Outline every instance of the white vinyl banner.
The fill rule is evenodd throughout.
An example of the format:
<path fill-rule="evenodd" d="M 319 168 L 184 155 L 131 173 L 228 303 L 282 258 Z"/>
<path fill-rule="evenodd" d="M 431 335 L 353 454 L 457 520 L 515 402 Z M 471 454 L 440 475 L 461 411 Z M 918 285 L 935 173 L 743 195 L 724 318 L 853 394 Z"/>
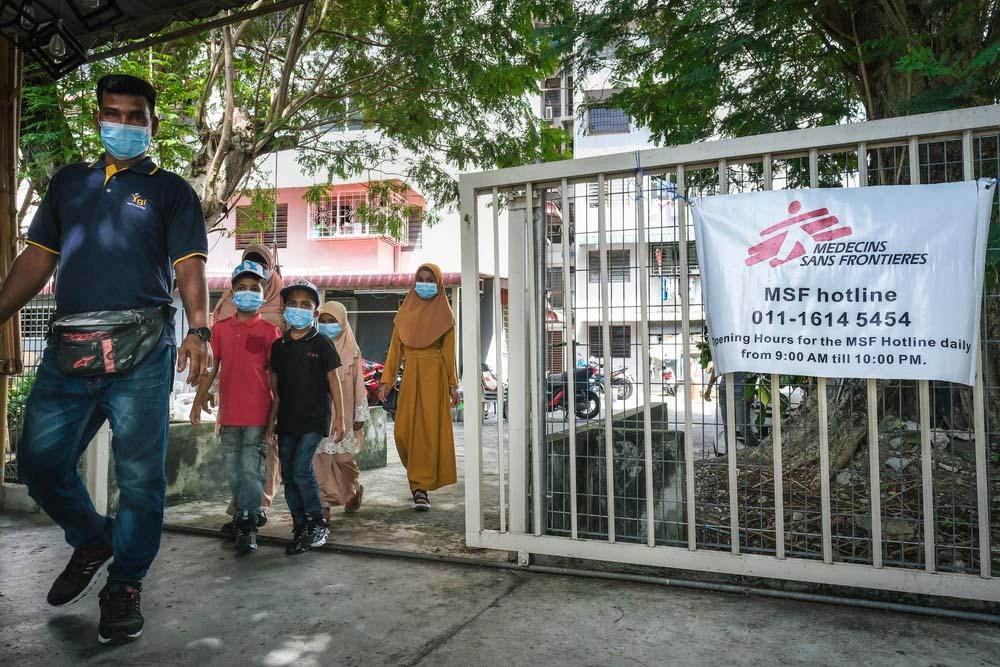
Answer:
<path fill-rule="evenodd" d="M 830 377 L 940 380 L 972 385 L 975 377 L 987 234 L 995 182 L 984 180 L 925 185 L 769 191 L 707 197 L 694 203 L 694 223 L 712 353 L 717 373 L 754 372 Z"/>

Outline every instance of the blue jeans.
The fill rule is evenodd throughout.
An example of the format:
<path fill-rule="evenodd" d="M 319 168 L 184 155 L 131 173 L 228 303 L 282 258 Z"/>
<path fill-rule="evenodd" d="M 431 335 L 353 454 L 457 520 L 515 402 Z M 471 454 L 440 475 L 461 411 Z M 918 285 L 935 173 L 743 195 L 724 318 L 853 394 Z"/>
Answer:
<path fill-rule="evenodd" d="M 284 485 L 286 501 L 295 526 L 301 526 L 311 519 L 320 519 L 324 515 L 318 485 L 316 480 L 313 465 L 313 459 L 318 446 L 324 436 L 320 433 L 308 433 L 300 435 L 279 435 L 279 455 Z"/>
<path fill-rule="evenodd" d="M 225 472 L 235 504 L 237 515 L 245 512 L 256 518 L 260 513 L 265 477 L 267 446 L 264 426 L 224 426 L 219 430 L 223 452 Z"/>
<path fill-rule="evenodd" d="M 23 434 L 17 450 L 18 474 L 27 485 L 29 494 L 64 531 L 66 541 L 75 548 L 111 541 L 115 557 L 109 571 L 110 581 L 141 581 L 158 552 L 162 526 L 170 395 L 176 351 L 171 341 L 161 341 L 141 364 L 127 373 L 87 377 L 66 376 L 58 370 L 56 349 L 47 347 L 27 403 Z M 120 493 L 118 514 L 114 522 L 98 513 L 77 470 L 78 461 L 105 420 L 110 423 L 117 484 Z"/>

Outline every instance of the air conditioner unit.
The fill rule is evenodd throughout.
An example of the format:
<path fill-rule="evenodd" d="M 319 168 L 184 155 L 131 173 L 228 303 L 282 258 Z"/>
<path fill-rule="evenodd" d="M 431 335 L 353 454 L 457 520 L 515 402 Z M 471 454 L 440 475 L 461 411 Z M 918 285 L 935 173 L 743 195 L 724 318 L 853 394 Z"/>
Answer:
<path fill-rule="evenodd" d="M 553 120 L 555 115 L 555 111 L 554 107 L 550 106 L 546 106 L 544 113 L 544 119 L 549 121 Z"/>

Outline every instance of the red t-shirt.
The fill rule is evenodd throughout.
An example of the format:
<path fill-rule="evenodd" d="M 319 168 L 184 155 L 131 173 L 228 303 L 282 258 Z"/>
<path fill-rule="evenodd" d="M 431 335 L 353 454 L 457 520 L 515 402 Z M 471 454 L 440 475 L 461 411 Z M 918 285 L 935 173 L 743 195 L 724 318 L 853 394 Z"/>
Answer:
<path fill-rule="evenodd" d="M 221 426 L 267 426 L 272 402 L 269 374 L 270 351 L 273 341 L 281 337 L 279 328 L 263 319 L 258 315 L 241 323 L 236 315 L 214 323 L 211 345 L 216 363 L 221 363 L 220 373 L 219 422 Z"/>

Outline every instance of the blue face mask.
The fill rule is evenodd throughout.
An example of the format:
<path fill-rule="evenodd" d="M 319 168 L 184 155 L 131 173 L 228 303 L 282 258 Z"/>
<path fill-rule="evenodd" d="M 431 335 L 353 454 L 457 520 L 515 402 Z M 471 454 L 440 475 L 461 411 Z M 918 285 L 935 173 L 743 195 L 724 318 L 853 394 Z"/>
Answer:
<path fill-rule="evenodd" d="M 150 144 L 151 138 L 151 128 L 147 126 L 139 126 L 101 121 L 100 126 L 100 136 L 105 149 L 115 158 L 123 160 L 134 158 L 146 152 Z"/>
<path fill-rule="evenodd" d="M 293 307 L 286 307 L 283 314 L 285 322 L 295 329 L 304 329 L 310 327 L 313 322 L 314 311 L 312 310 Z"/>
<path fill-rule="evenodd" d="M 342 327 L 339 323 L 336 322 L 332 323 L 320 323 L 318 326 L 319 332 L 330 340 L 334 340 L 339 337 L 342 331 Z"/>
<path fill-rule="evenodd" d="M 434 298 L 438 293 L 438 288 L 436 283 L 432 283 L 416 282 L 414 288 L 417 295 L 424 300 Z"/>
<path fill-rule="evenodd" d="M 262 294 L 256 291 L 244 290 L 233 293 L 233 299 L 234 303 L 239 311 L 251 313 L 259 310 L 264 303 L 264 298 Z"/>

